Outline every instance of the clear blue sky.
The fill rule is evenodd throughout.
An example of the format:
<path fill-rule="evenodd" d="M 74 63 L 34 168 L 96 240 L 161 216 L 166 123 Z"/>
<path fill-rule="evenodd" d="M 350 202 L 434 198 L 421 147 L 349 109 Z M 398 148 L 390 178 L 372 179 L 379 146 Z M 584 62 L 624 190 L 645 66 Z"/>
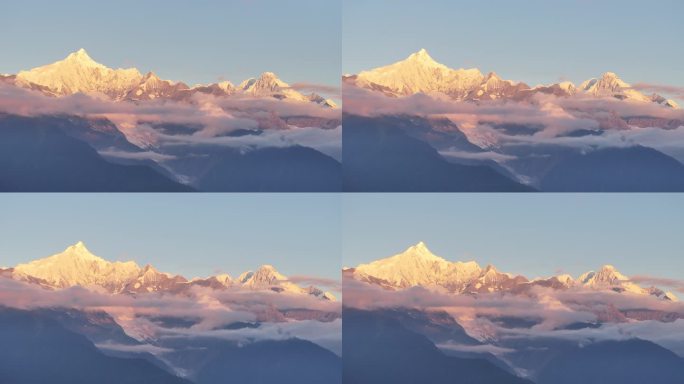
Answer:
<path fill-rule="evenodd" d="M 452 261 L 477 260 L 481 266 L 491 263 L 503 271 L 524 274 L 529 277 L 553 275 L 560 269 L 575 276 L 605 264 L 612 264 L 627 275 L 648 274 L 660 277 L 684 279 L 684 194 L 364 194 L 348 194 L 343 197 L 343 265 L 352 266 L 393 255 L 420 241 L 424 241 L 434 253 Z"/>
<path fill-rule="evenodd" d="M 212 82 L 222 79 L 238 82 L 266 71 L 276 72 L 284 81 L 338 85 L 340 80 L 341 44 L 341 0 L 211 0 L 152 0 L 140 1 L 128 0 L 106 1 L 72 0 L 9 0 L 2 2 L 0 13 L 0 53 L 0 73 L 10 73 L 53 62 L 80 48 L 85 48 L 93 59 L 111 67 L 136 67 L 144 72 L 153 70 L 161 77 L 193 84 Z"/>
<path fill-rule="evenodd" d="M 95 254 L 109 260 L 134 260 L 141 265 L 150 263 L 162 271 L 182 274 L 188 277 L 205 276 L 219 272 L 226 272 L 235 275 L 263 264 L 271 264 L 286 275 L 303 275 L 339 279 L 341 258 L 340 195 L 331 194 L 92 194 L 1 194 L 0 240 L 0 266 L 8 266 L 51 255 L 80 240 Z"/>
<path fill-rule="evenodd" d="M 666 0 L 655 2 L 628 0 L 561 0 L 481 1 L 447 0 L 344 0 L 343 5 L 343 73 L 354 73 L 400 60 L 421 48 L 427 49 L 434 59 L 451 67 L 479 67 L 483 72 L 494 71 L 505 78 L 524 81 L 531 85 L 567 79 L 576 83 L 609 71 L 615 72 L 627 82 L 665 83 L 684 87 L 684 22 L 684 0 Z"/>

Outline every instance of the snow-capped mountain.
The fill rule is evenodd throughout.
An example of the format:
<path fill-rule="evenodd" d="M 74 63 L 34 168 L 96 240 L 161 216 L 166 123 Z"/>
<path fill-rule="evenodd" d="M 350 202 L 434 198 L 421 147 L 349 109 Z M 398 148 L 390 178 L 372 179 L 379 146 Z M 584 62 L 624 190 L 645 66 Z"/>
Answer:
<path fill-rule="evenodd" d="M 13 276 L 19 279 L 30 277 L 44 281 L 46 285 L 56 288 L 65 288 L 75 286 L 99 286 L 111 292 L 118 293 L 123 291 L 129 283 L 137 279 L 141 273 L 140 267 L 135 262 L 109 262 L 92 254 L 86 247 L 83 242 L 78 242 L 61 252 L 43 259 L 37 260 L 24 264 L 20 264 L 14 267 Z"/>
<path fill-rule="evenodd" d="M 150 100 L 164 98 L 171 99 L 182 93 L 189 90 L 188 86 L 183 83 L 177 83 L 161 79 L 152 72 L 148 72 L 145 76 L 141 78 L 140 82 L 128 92 L 124 97 L 127 100 L 135 101 L 142 100 Z"/>
<path fill-rule="evenodd" d="M 600 98 L 607 97 L 640 102 L 653 102 L 677 109 L 676 103 L 659 95 L 647 96 L 634 89 L 612 72 L 607 72 L 597 79 L 589 79 L 577 87 L 571 82 L 566 81 L 554 84 L 537 86 L 532 88 L 525 83 L 502 79 L 492 72 L 485 76 L 479 69 L 453 69 L 435 61 L 424 48 L 403 60 L 389 65 L 358 73 L 357 75 L 345 76 L 344 80 L 363 88 L 381 92 L 389 96 L 398 97 L 421 93 L 429 94 L 439 92 L 459 101 L 472 101 L 502 99 L 523 100 L 539 92 L 559 96 L 568 97 L 579 94 Z"/>
<path fill-rule="evenodd" d="M 143 76 L 136 68 L 120 69 L 112 69 L 94 61 L 84 49 L 79 49 L 62 60 L 26 71 L 19 72 L 16 78 L 17 84 L 24 86 L 34 84 L 45 87 L 55 94 L 60 96 L 78 93 L 101 93 L 115 99 L 123 98 L 131 89 L 141 82 Z"/>
<path fill-rule="evenodd" d="M 262 290 L 311 295 L 327 300 L 335 300 L 334 295 L 314 287 L 301 287 L 291 281 L 270 265 L 263 265 L 254 272 L 244 272 L 239 278 L 234 280 L 227 274 L 221 274 L 204 278 L 197 278 L 189 280 L 182 276 L 161 272 L 150 265 L 141 267 L 133 261 L 121 262 L 110 262 L 91 253 L 83 242 L 78 242 L 61 252 L 46 258 L 36 260 L 4 270 L 0 270 L 0 276 L 37 284 L 50 289 L 60 289 L 77 286 L 90 289 L 101 290 L 114 294 L 127 294 L 151 292 L 180 293 L 194 286 L 201 286 L 216 289 L 224 289 L 231 287 L 239 289 Z"/>
<path fill-rule="evenodd" d="M 676 296 L 670 292 L 665 292 L 654 287 L 643 288 L 633 282 L 610 265 L 606 265 L 597 271 L 586 272 L 576 279 L 569 275 L 563 274 L 542 279 L 531 280 L 523 276 L 500 272 L 492 264 L 482 269 L 475 261 L 461 262 L 451 262 L 433 254 L 422 241 L 401 253 L 347 270 L 347 274 L 358 280 L 393 290 L 402 289 L 418 286 L 432 289 L 445 290 L 452 293 L 461 294 L 496 292 L 506 292 L 519 293 L 524 292 L 535 286 L 540 286 L 558 289 L 583 289 L 606 290 L 656 296 L 666 300 L 677 301 Z"/>
<path fill-rule="evenodd" d="M 403 252 L 387 258 L 360 265 L 355 268 L 355 276 L 360 279 L 372 282 L 376 280 L 389 287 L 398 288 L 405 288 L 414 286 L 443 287 L 453 292 L 462 292 L 468 284 L 478 278 L 483 271 L 478 264 L 472 261 L 468 262 L 450 262 L 432 253 L 422 241 L 415 245 L 410 247 Z"/>
<path fill-rule="evenodd" d="M 195 93 L 212 94 L 216 96 L 228 96 L 236 94 L 258 98 L 272 98 L 297 102 L 311 102 L 326 107 L 336 108 L 335 103 L 316 94 L 304 95 L 291 87 L 271 72 L 265 72 L 258 77 L 243 81 L 238 87 L 227 81 L 190 87 L 184 83 L 161 79 L 152 72 L 142 75 L 136 68 L 120 69 L 112 69 L 93 60 L 84 49 L 79 49 L 62 60 L 26 71 L 21 71 L 15 76 L 3 75 L 0 81 L 12 83 L 19 86 L 40 91 L 49 96 L 63 96 L 78 93 L 104 95 L 116 101 L 138 101 L 160 99 L 187 100 Z"/>
<path fill-rule="evenodd" d="M 587 94 L 597 97 L 612 97 L 620 99 L 624 99 L 645 102 L 650 102 L 653 100 L 638 91 L 631 88 L 631 85 L 625 82 L 612 72 L 605 72 L 600 79 L 591 79 L 580 84 L 579 89 Z"/>
<path fill-rule="evenodd" d="M 360 72 L 356 77 L 355 81 L 357 85 L 367 88 L 383 91 L 390 94 L 401 96 L 419 93 L 425 93 L 440 92 L 448 95 L 456 99 L 463 99 L 482 84 L 485 79 L 484 75 L 477 69 L 451 69 L 433 59 L 424 48 L 417 52 L 412 54 L 406 59 L 387 66 L 377 68 L 367 71 Z"/>

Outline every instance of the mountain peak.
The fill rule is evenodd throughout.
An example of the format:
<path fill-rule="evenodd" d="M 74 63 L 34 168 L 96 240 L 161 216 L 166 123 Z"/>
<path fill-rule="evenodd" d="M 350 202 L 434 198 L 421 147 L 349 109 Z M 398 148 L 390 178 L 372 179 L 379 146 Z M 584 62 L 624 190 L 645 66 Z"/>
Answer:
<path fill-rule="evenodd" d="M 422 248 L 427 249 L 427 245 L 423 241 L 419 241 L 418 243 L 413 246 L 417 248 Z"/>
<path fill-rule="evenodd" d="M 257 273 L 261 271 L 264 272 L 277 272 L 274 266 L 269 264 L 264 264 L 258 267 L 260 268 L 257 269 Z"/>
<path fill-rule="evenodd" d="M 26 71 L 19 72 L 16 77 L 20 84 L 27 85 L 33 84 L 43 86 L 56 95 L 69 95 L 77 93 L 91 93 L 104 94 L 116 99 L 120 98 L 138 84 L 142 77 L 139 71 L 134 68 L 114 70 L 93 60 L 84 49 L 80 49 L 68 55 L 65 59 Z"/>
<path fill-rule="evenodd" d="M 435 61 L 429 54 L 426 49 L 423 48 L 416 52 L 411 54 L 404 62 L 410 63 L 414 63 L 422 66 L 433 67 L 439 67 L 441 68 L 445 66 Z"/>
<path fill-rule="evenodd" d="M 288 280 L 285 276 L 279 273 L 273 266 L 268 264 L 263 264 L 243 283 L 247 286 L 257 288 L 261 288 L 274 285 L 281 281 Z"/>
<path fill-rule="evenodd" d="M 502 79 L 495 73 L 497 72 L 492 71 L 488 73 L 485 80 L 486 81 L 490 80 L 491 79 L 498 80 Z"/>
<path fill-rule="evenodd" d="M 419 241 L 418 243 L 406 249 L 400 256 L 411 258 L 415 258 L 438 261 L 437 260 L 444 261 L 439 256 L 434 255 L 423 241 Z"/>
<path fill-rule="evenodd" d="M 432 60 L 431 56 L 429 54 L 426 49 L 422 48 L 420 50 L 411 54 L 410 54 L 409 58 L 416 59 L 427 59 Z"/>
<path fill-rule="evenodd" d="M 62 254 L 69 257 L 77 257 L 83 259 L 100 259 L 100 258 L 91 253 L 89 249 L 88 249 L 83 241 L 78 241 L 78 242 L 66 248 Z"/>
<path fill-rule="evenodd" d="M 71 53 L 66 57 L 64 61 L 77 64 L 93 67 L 102 67 L 102 64 L 98 63 L 92 59 L 84 48 L 80 48 L 80 49 L 76 51 Z"/>
<path fill-rule="evenodd" d="M 160 78 L 152 71 L 148 71 L 143 77 L 141 81 L 144 82 L 151 79 L 154 80 L 160 80 Z"/>
<path fill-rule="evenodd" d="M 109 262 L 91 253 L 82 241 L 67 247 L 63 252 L 41 259 L 34 260 L 24 264 L 20 264 L 15 267 L 15 275 L 20 278 L 29 276 L 43 280 L 53 287 L 58 288 L 64 288 L 74 286 L 99 286 L 114 291 L 121 289 L 129 279 L 137 276 L 140 270 L 135 262 Z"/>
<path fill-rule="evenodd" d="M 263 72 L 260 76 L 261 79 L 278 79 L 277 75 L 273 72 L 267 71 L 265 72 Z"/>
<path fill-rule="evenodd" d="M 76 51 L 69 54 L 68 57 L 77 58 L 86 58 L 90 59 L 90 57 L 87 52 L 84 48 L 81 48 Z"/>

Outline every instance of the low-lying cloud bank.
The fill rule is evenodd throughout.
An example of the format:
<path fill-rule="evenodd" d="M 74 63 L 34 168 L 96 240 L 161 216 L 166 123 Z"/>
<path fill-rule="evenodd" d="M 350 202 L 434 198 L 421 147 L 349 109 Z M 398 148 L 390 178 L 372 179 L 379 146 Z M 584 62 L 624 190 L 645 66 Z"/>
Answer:
<path fill-rule="evenodd" d="M 316 104 L 269 98 L 258 98 L 243 96 L 218 97 L 210 94 L 195 93 L 188 101 L 156 100 L 137 102 L 117 102 L 89 95 L 78 94 L 56 98 L 43 95 L 39 92 L 18 87 L 0 82 L 0 112 L 29 116 L 56 115 L 74 115 L 89 118 L 105 118 L 113 122 L 129 141 L 143 148 L 155 147 L 168 138 L 153 127 L 162 124 L 175 124 L 202 127 L 184 139 L 190 142 L 200 139 L 204 145 L 256 146 L 287 145 L 297 144 L 307 146 L 316 146 L 327 153 L 340 152 L 330 147 L 341 147 L 339 128 L 330 130 L 322 127 L 329 127 L 330 122 L 341 121 L 341 112 L 337 109 L 326 108 Z M 268 132 L 255 138 L 250 135 L 226 139 L 225 134 L 241 129 L 252 130 L 260 129 Z M 292 118 L 299 119 L 298 128 L 285 122 Z"/>
<path fill-rule="evenodd" d="M 247 342 L 271 339 L 281 340 L 292 337 L 299 337 L 332 349 L 341 343 L 341 327 L 339 321 L 341 314 L 341 304 L 320 299 L 310 295 L 282 293 L 236 288 L 217 290 L 205 287 L 194 286 L 186 294 L 168 294 L 152 293 L 131 295 L 113 294 L 77 287 L 58 290 L 49 290 L 27 283 L 0 276 L 0 305 L 23 309 L 48 308 L 73 308 L 86 311 L 104 311 L 111 315 L 127 334 L 139 340 L 147 340 L 173 336 L 178 337 L 213 337 Z M 193 325 L 182 329 L 174 329 L 163 326 L 152 320 L 157 318 L 193 319 Z M 239 330 L 222 330 L 221 328 L 237 322 L 260 323 L 258 328 Z M 288 311 L 296 311 L 302 314 L 299 319 L 287 317 Z"/>
<path fill-rule="evenodd" d="M 476 102 L 459 102 L 438 94 L 417 94 L 396 98 L 348 84 L 343 84 L 344 113 L 373 117 L 388 115 L 413 115 L 425 117 L 445 117 L 454 122 L 470 141 L 486 148 L 505 153 L 508 146 L 532 145 L 554 145 L 577 148 L 621 147 L 639 145 L 648 146 L 672 155 L 681 154 L 684 143 L 684 110 L 671 108 L 653 103 L 626 101 L 610 98 L 596 98 L 586 95 L 576 95 L 572 97 L 561 97 L 539 93 L 524 101 L 499 100 Z M 532 132 L 510 134 L 496 127 L 513 124 L 529 128 Z M 512 159 L 490 155 L 481 157 L 503 162 Z M 453 153 L 452 157 L 473 158 L 461 153 Z M 581 136 L 572 134 L 580 131 L 593 133 Z"/>
<path fill-rule="evenodd" d="M 471 295 L 455 294 L 417 287 L 394 291 L 388 290 L 349 278 L 344 278 L 344 306 L 369 310 L 387 308 L 413 308 L 424 311 L 445 311 L 467 330 L 469 335 L 488 343 L 495 339 L 494 345 L 508 349 L 506 339 L 525 338 L 553 338 L 583 342 L 613 339 L 624 339 L 637 337 L 652 341 L 671 349 L 684 356 L 684 303 L 667 301 L 652 296 L 585 289 L 556 290 L 539 286 L 532 288 L 527 294 L 493 293 Z M 514 327 L 505 325 L 498 322 L 502 318 L 515 318 L 524 320 L 533 325 Z M 594 324 L 575 330 L 575 324 Z M 456 346 L 448 347 L 457 350 L 464 350 Z M 634 316 L 645 318 L 637 321 Z M 497 353 L 506 353 L 502 349 Z"/>

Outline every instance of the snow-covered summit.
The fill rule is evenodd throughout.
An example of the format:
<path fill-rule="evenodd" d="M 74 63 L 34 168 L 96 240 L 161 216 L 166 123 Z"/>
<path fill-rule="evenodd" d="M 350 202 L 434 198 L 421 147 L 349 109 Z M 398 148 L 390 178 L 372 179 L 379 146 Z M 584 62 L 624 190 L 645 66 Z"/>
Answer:
<path fill-rule="evenodd" d="M 658 95 L 647 97 L 621 79 L 613 72 L 606 72 L 599 78 L 590 79 L 581 83 L 579 87 L 568 81 L 547 85 L 542 85 L 531 88 L 525 83 L 502 79 L 494 71 L 485 76 L 479 69 L 452 69 L 434 60 L 424 48 L 411 54 L 405 59 L 386 66 L 379 67 L 344 77 L 345 81 L 349 81 L 360 87 L 381 92 L 389 96 L 396 97 L 412 95 L 418 93 L 442 93 L 457 101 L 476 101 L 501 99 L 518 101 L 528 99 L 536 93 L 545 93 L 563 97 L 571 97 L 578 94 L 601 98 L 616 98 L 622 100 L 645 102 L 653 102 L 673 108 L 678 108 L 674 101 L 665 99 Z"/>
<path fill-rule="evenodd" d="M 446 288 L 452 291 L 460 291 L 472 280 L 481 274 L 481 267 L 473 261 L 467 262 L 450 262 L 432 253 L 422 241 L 400 253 L 387 258 L 374 261 L 368 264 L 361 264 L 355 268 L 355 275 L 363 280 L 370 278 L 382 281 L 392 287 L 399 288 L 405 288 L 415 286 L 422 286 L 433 287 L 438 286 Z"/>
<path fill-rule="evenodd" d="M 618 75 L 613 72 L 605 72 L 600 78 L 596 79 L 597 78 L 590 79 L 582 83 L 579 88 L 587 94 L 597 97 L 612 97 L 643 102 L 652 102 L 651 98 L 648 97 L 636 90 L 632 89 L 631 85 L 622 80 Z"/>
<path fill-rule="evenodd" d="M 45 258 L 18 265 L 10 270 L 10 278 L 39 284 L 45 288 L 60 289 L 77 286 L 102 290 L 115 294 L 155 292 L 176 293 L 182 292 L 194 286 L 210 287 L 216 289 L 224 289 L 230 287 L 254 290 L 266 290 L 296 294 L 308 294 L 327 300 L 335 300 L 334 295 L 314 287 L 302 287 L 292 282 L 271 265 L 263 265 L 254 272 L 245 272 L 234 280 L 227 274 L 222 274 L 189 280 L 182 276 L 162 272 L 149 264 L 142 267 L 132 261 L 121 262 L 119 261 L 111 262 L 93 254 L 83 242 L 79 241 L 61 252 Z"/>
<path fill-rule="evenodd" d="M 121 292 L 128 283 L 140 274 L 141 268 L 134 262 L 110 262 L 96 256 L 89 251 L 83 242 L 79 242 L 68 247 L 63 251 L 43 259 L 35 260 L 25 264 L 19 264 L 14 269 L 13 275 L 19 279 L 30 277 L 41 280 L 55 288 L 65 288 L 75 286 L 81 286 L 85 287 L 98 286 L 113 292 Z"/>
<path fill-rule="evenodd" d="M 444 65 L 435 61 L 424 48 L 412 54 L 404 60 L 389 65 L 358 73 L 355 83 L 360 86 L 384 91 L 402 96 L 418 93 L 424 93 L 441 92 L 457 99 L 462 99 L 481 84 L 486 77 L 477 69 L 451 69 Z"/>
<path fill-rule="evenodd" d="M 581 289 L 602 290 L 654 296 L 673 301 L 677 300 L 673 294 L 655 289 L 645 289 L 634 283 L 626 276 L 622 274 L 612 265 L 605 265 L 597 271 L 588 271 L 576 279 L 566 273 L 542 279 L 529 280 L 523 276 L 498 271 L 492 264 L 482 269 L 475 261 L 463 262 L 451 262 L 433 254 L 422 241 L 401 253 L 365 264 L 361 264 L 351 270 L 354 278 L 358 280 L 381 286 L 388 289 L 403 289 L 416 286 L 443 289 L 453 293 L 524 292 L 535 286 L 540 286 L 557 289 Z"/>
<path fill-rule="evenodd" d="M 25 88 L 38 90 L 50 96 L 64 96 L 79 93 L 94 95 L 103 95 L 115 101 L 137 101 L 161 99 L 166 100 L 189 101 L 195 93 L 208 93 L 220 97 L 226 97 L 238 94 L 259 98 L 273 98 L 298 102 L 311 102 L 326 107 L 335 108 L 334 103 L 317 95 L 305 96 L 280 79 L 272 72 L 264 72 L 259 77 L 245 80 L 237 87 L 227 81 L 203 85 L 198 85 L 191 88 L 184 83 L 162 79 L 152 72 L 143 75 L 136 68 L 112 69 L 92 59 L 85 49 L 81 48 L 59 61 L 18 73 L 15 78 L 4 77 L 0 79 Z"/>
<path fill-rule="evenodd" d="M 65 59 L 26 71 L 18 72 L 16 80 L 17 84 L 29 86 L 33 84 L 47 88 L 56 95 L 68 95 L 76 93 L 96 93 L 103 94 L 115 99 L 120 99 L 131 89 L 141 81 L 142 77 L 141 73 L 135 68 L 121 69 L 111 69 L 93 60 L 84 49 L 80 49 L 68 55 Z"/>
<path fill-rule="evenodd" d="M 629 278 L 621 273 L 612 265 L 604 265 L 597 271 L 589 271 L 581 275 L 577 280 L 581 284 L 586 287 L 597 289 L 610 289 L 618 291 L 624 291 L 641 294 L 644 293 L 648 293 L 645 289 L 631 282 Z"/>

